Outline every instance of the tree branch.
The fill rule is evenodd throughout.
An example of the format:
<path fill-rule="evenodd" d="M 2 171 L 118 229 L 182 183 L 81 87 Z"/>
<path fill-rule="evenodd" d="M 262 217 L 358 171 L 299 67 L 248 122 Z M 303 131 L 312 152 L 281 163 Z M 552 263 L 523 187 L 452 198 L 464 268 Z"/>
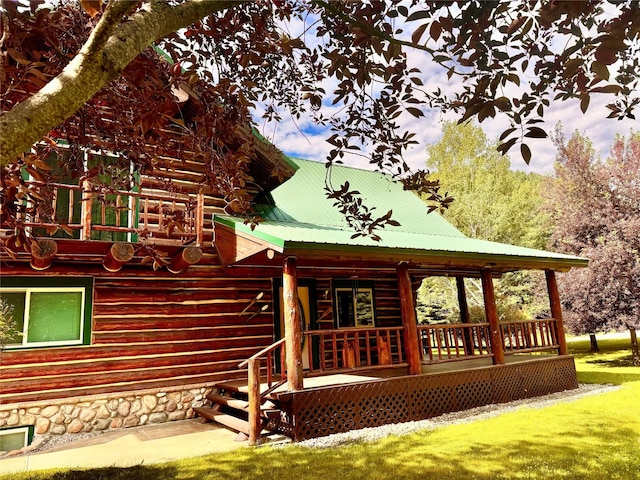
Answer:
<path fill-rule="evenodd" d="M 3 112 L 0 118 L 0 165 L 4 166 L 29 149 L 36 142 L 77 111 L 101 89 L 119 76 L 122 71 L 134 58 L 154 41 L 213 13 L 242 5 L 246 1 L 226 1 L 192 0 L 175 6 L 162 2 L 145 3 L 141 9 L 123 23 L 122 18 L 131 8 L 132 2 L 110 2 L 103 16 L 82 49 L 57 77 L 53 79 L 38 92 L 9 111 Z"/>

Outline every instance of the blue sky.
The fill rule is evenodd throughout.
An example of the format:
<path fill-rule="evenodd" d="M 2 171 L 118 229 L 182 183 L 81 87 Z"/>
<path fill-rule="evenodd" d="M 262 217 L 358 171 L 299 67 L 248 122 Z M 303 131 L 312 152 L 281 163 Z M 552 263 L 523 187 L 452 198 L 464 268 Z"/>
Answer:
<path fill-rule="evenodd" d="M 581 111 L 577 101 L 555 102 L 545 115 L 545 123 L 539 126 L 550 133 L 558 122 L 562 122 L 567 137 L 574 131 L 578 130 L 585 133 L 591 140 L 602 158 L 606 158 L 616 134 L 628 135 L 631 129 L 640 130 L 640 124 L 637 120 L 625 119 L 621 121 L 606 118 L 609 111 L 605 107 L 607 99 L 594 96 L 589 109 L 584 115 Z M 263 132 L 271 141 L 288 155 L 320 161 L 325 159 L 330 147 L 324 140 L 330 136 L 330 131 L 313 124 L 309 118 L 295 120 L 285 115 L 278 125 L 260 125 Z M 441 126 L 444 120 L 455 119 L 455 116 L 435 110 L 429 110 L 423 118 L 418 119 L 408 116 L 404 120 L 403 125 L 417 134 L 418 145 L 405 154 L 405 160 L 413 169 L 424 168 L 426 157 L 425 149 L 429 145 L 438 142 L 442 135 Z M 517 146 L 513 147 L 509 154 L 512 169 L 542 173 L 552 173 L 556 150 L 550 139 L 527 139 L 532 152 L 532 159 L 528 167 L 522 159 Z M 497 139 L 508 124 L 505 118 L 487 119 L 480 125 L 490 139 Z M 365 158 L 357 157 L 344 160 L 346 164 L 363 168 L 370 168 Z"/>
<path fill-rule="evenodd" d="M 612 143 L 617 133 L 627 135 L 633 127 L 638 132 L 640 123 L 636 120 L 626 119 L 621 121 L 606 118 L 609 112 L 604 105 L 612 99 L 608 96 L 593 94 L 587 114 L 581 112 L 578 101 L 553 102 L 545 115 L 545 123 L 538 126 L 551 133 L 558 122 L 562 122 L 567 137 L 577 129 L 591 139 L 596 150 L 603 159 L 607 157 Z M 289 117 L 285 112 L 277 125 L 258 125 L 265 136 L 286 153 L 293 156 L 323 161 L 331 147 L 325 141 L 332 133 L 313 124 L 309 118 L 295 120 Z M 407 114 L 402 120 L 402 126 L 416 134 L 419 144 L 405 154 L 405 161 L 414 169 L 424 168 L 426 157 L 426 147 L 439 141 L 442 134 L 441 128 L 443 120 L 456 120 L 456 116 L 436 110 L 425 110 L 425 117 L 417 119 Z M 509 153 L 512 169 L 544 173 L 552 173 L 556 150 L 551 139 L 527 139 L 532 152 L 531 165 L 526 165 L 521 156 L 517 144 Z M 408 52 L 409 64 L 420 68 L 425 86 L 432 89 L 440 88 L 447 93 L 457 86 L 449 83 L 445 70 L 434 65 L 429 59 L 419 52 Z M 490 139 L 497 139 L 509 125 L 506 118 L 486 119 L 480 126 Z M 363 168 L 371 168 L 365 158 L 353 157 L 345 160 L 346 164 Z M 291 23 L 285 26 L 292 36 L 299 35 L 305 27 L 300 24 Z M 313 39 L 312 31 L 306 31 L 305 40 L 309 41 Z M 328 93 L 332 91 L 332 84 L 322 85 Z M 308 19 L 307 26 L 312 23 L 312 19 Z M 324 114 L 330 113 L 332 106 Z"/>

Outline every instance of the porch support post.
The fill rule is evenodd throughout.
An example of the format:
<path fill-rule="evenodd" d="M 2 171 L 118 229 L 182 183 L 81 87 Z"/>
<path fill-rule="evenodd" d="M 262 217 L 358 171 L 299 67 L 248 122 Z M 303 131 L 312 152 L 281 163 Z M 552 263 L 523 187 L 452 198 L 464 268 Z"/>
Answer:
<path fill-rule="evenodd" d="M 460 276 L 456 276 L 456 280 L 458 299 L 460 311 L 461 323 L 466 324 L 470 324 L 470 317 L 466 295 L 464 277 Z M 472 332 L 471 330 L 466 328 L 463 330 L 465 353 L 467 355 L 474 355 L 474 342 Z"/>
<path fill-rule="evenodd" d="M 295 257 L 286 257 L 283 268 L 283 289 L 285 344 L 287 373 L 287 383 L 289 391 L 303 390 L 303 372 L 301 338 L 301 322 L 298 298 L 298 288 L 296 266 L 296 261 Z"/>
<path fill-rule="evenodd" d="M 399 292 L 402 321 L 404 332 L 405 353 L 408 364 L 408 373 L 411 375 L 419 375 L 421 372 L 421 361 L 416 312 L 414 302 L 410 276 L 408 270 L 408 265 L 405 263 L 400 263 L 396 268 Z"/>
<path fill-rule="evenodd" d="M 556 331 L 556 337 L 559 345 L 558 352 L 559 355 L 568 355 L 562 315 L 561 304 L 554 270 L 547 270 L 545 273 L 552 317 L 555 319 Z"/>
<path fill-rule="evenodd" d="M 493 285 L 492 272 L 490 268 L 486 268 L 481 271 L 481 276 L 486 316 L 487 320 L 490 325 L 493 360 L 494 364 L 505 364 L 503 340 L 501 335 Z"/>

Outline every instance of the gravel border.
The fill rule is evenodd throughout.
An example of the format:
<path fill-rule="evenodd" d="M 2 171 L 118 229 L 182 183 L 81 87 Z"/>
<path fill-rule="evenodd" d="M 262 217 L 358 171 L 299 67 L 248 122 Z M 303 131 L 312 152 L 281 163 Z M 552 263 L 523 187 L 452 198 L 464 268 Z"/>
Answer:
<path fill-rule="evenodd" d="M 307 440 L 295 443 L 297 445 L 314 448 L 328 448 L 362 442 L 372 442 L 390 435 L 400 436 L 410 434 L 420 430 L 432 430 L 444 426 L 467 423 L 479 420 L 495 417 L 502 414 L 525 408 L 532 408 L 537 409 L 547 407 L 559 403 L 573 401 L 588 396 L 614 391 L 622 387 L 615 385 L 587 384 L 580 384 L 578 389 L 563 391 L 543 396 L 514 401 L 502 404 L 493 404 L 462 411 L 449 413 L 429 419 L 362 429 Z"/>
<path fill-rule="evenodd" d="M 543 408 L 557 403 L 573 401 L 586 396 L 599 394 L 617 390 L 621 386 L 611 385 L 589 384 L 580 384 L 578 389 L 564 391 L 543 396 L 515 401 L 503 404 L 494 404 L 457 412 L 453 412 L 429 419 L 396 424 L 392 424 L 340 433 L 294 443 L 285 438 L 275 441 L 267 439 L 263 444 L 275 447 L 282 447 L 290 445 L 297 445 L 314 448 L 328 448 L 362 442 L 372 442 L 390 435 L 400 436 L 410 434 L 423 429 L 431 430 L 444 426 L 455 424 L 467 423 L 496 416 L 523 408 Z M 35 454 L 105 434 L 114 430 L 84 433 L 57 435 L 36 436 L 33 443 L 21 454 Z"/>

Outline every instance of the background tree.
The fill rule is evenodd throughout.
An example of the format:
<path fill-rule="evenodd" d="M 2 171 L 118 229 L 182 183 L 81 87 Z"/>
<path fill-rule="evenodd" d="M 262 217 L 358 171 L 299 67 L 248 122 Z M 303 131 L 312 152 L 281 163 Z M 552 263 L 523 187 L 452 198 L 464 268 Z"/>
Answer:
<path fill-rule="evenodd" d="M 574 333 L 589 333 L 592 337 L 592 346 L 596 350 L 595 333 L 610 330 L 630 329 L 631 334 L 634 364 L 640 364 L 635 329 L 640 327 L 640 134 L 632 132 L 626 137 L 618 135 L 605 162 L 597 158 L 589 139 L 577 131 L 566 141 L 560 126 L 554 137 L 558 148 L 555 178 L 550 186 L 550 206 L 553 212 L 555 228 L 551 238 L 551 246 L 561 251 L 590 258 L 589 268 L 573 270 L 563 275 L 563 301 L 567 314 L 567 324 Z"/>
<path fill-rule="evenodd" d="M 401 153 L 414 142 L 412 133 L 398 127 L 401 114 L 421 117 L 427 107 L 457 112 L 462 120 L 506 115 L 512 126 L 503 133 L 502 153 L 527 138 L 547 135 L 539 125 L 551 100 L 579 98 L 582 111 L 587 111 L 591 94 L 611 95 L 611 117 L 632 117 L 637 104 L 640 78 L 640 6 L 633 0 L 609 4 L 603 0 L 584 2 L 387 2 L 378 0 L 343 2 L 278 0 L 253 2 L 195 0 L 103 1 L 68 2 L 55 10 L 37 9 L 39 1 L 6 0 L 2 4 L 2 62 L 0 164 L 4 167 L 13 162 L 42 171 L 42 153 L 23 154 L 46 135 L 78 144 L 104 140 L 112 147 L 122 146 L 117 125 L 132 123 L 139 140 L 127 135 L 133 143 L 149 142 L 167 122 L 193 136 L 200 127 L 209 134 L 212 166 L 206 179 L 221 190 L 231 189 L 242 207 L 242 175 L 251 152 L 251 141 L 241 142 L 227 135 L 252 124 L 251 109 L 258 100 L 266 105 L 266 116 L 277 120 L 285 111 L 295 116 L 308 114 L 331 130 L 329 165 L 351 154 L 366 155 L 377 168 L 405 177 L 406 185 L 427 192 L 435 200 L 445 201 L 422 171 L 411 175 Z M 362 206 L 353 187 L 332 185 L 328 174 L 326 187 L 357 231 L 366 234 L 390 221 L 388 212 L 378 218 Z M 176 103 L 176 85 L 188 84 L 197 72 L 216 87 L 198 99 L 210 115 L 197 115 L 186 123 L 170 105 Z M 428 88 L 424 73 L 407 63 L 407 50 L 421 51 L 432 64 L 442 67 L 458 88 L 449 96 L 437 88 Z M 153 62 L 153 54 L 144 49 L 155 41 L 171 55 L 175 67 L 149 79 L 142 65 L 130 66 L 139 54 Z M 154 91 L 154 101 L 140 104 L 167 107 L 148 112 L 126 103 L 139 87 Z M 109 110 L 108 121 L 96 126 L 88 121 L 96 113 L 103 115 Z M 286 27 L 291 22 L 302 24 L 301 34 L 291 35 Z M 10 167 L 4 174 L 10 184 L 21 181 Z M 322 114 L 327 105 L 343 106 L 335 114 Z M 527 162 L 531 155 L 528 145 L 521 143 L 521 153 Z M 336 83 L 331 93 L 323 90 L 327 78 Z M 227 185 L 227 173 L 234 181 Z"/>
<path fill-rule="evenodd" d="M 536 174 L 510 170 L 510 159 L 497 151 L 498 142 L 490 141 L 479 126 L 469 122 L 461 124 L 446 121 L 443 125 L 443 136 L 439 142 L 427 148 L 427 168 L 433 171 L 431 178 L 437 179 L 443 190 L 456 199 L 443 214 L 450 222 L 464 233 L 475 238 L 513 244 L 533 248 L 545 248 L 551 231 L 548 217 L 541 207 L 542 201 L 540 189 L 543 176 Z M 534 272 L 516 272 L 504 275 L 495 285 L 500 318 L 514 320 L 523 319 L 540 314 L 549 308 L 540 292 L 540 280 Z M 456 285 L 450 278 L 434 277 L 425 280 L 419 291 L 418 298 L 419 310 L 424 320 L 435 321 L 434 311 L 449 321 L 457 321 L 459 314 Z M 482 289 L 479 281 L 467 279 L 468 304 L 472 321 L 484 321 L 484 311 Z"/>

